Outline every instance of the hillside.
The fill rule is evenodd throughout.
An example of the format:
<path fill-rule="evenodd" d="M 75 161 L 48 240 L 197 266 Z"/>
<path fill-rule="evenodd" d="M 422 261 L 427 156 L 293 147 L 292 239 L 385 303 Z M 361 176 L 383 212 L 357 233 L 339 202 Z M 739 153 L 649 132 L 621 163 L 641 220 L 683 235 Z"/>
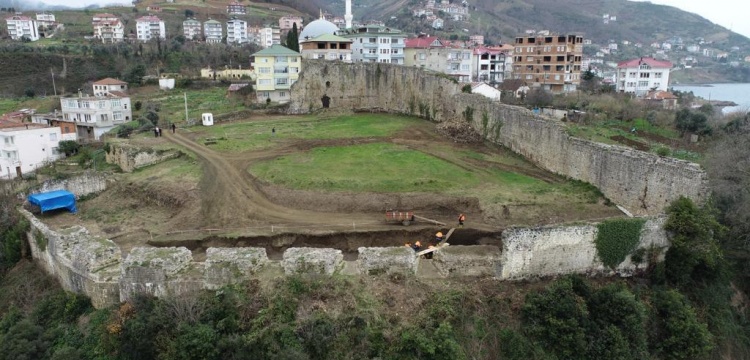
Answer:
<path fill-rule="evenodd" d="M 529 29 L 541 30 L 546 29 L 558 32 L 582 32 L 595 43 L 603 44 L 611 40 L 626 40 L 648 44 L 655 41 L 663 41 L 675 36 L 691 40 L 702 36 L 707 41 L 714 41 L 718 48 L 738 46 L 743 50 L 750 50 L 750 39 L 717 25 L 698 15 L 680 10 L 674 7 L 622 0 L 469 0 L 472 19 L 467 23 L 446 22 L 446 32 L 466 30 L 483 34 L 493 42 L 512 42 L 515 36 Z M 411 17 L 410 8 L 423 2 L 416 0 L 352 0 L 355 19 L 365 20 L 370 19 L 387 20 L 388 24 L 407 30 L 433 32 L 435 31 Z M 344 1 L 310 0 L 315 4 L 338 14 L 344 12 Z M 603 14 L 610 14 L 618 18 L 605 24 L 602 19 Z"/>

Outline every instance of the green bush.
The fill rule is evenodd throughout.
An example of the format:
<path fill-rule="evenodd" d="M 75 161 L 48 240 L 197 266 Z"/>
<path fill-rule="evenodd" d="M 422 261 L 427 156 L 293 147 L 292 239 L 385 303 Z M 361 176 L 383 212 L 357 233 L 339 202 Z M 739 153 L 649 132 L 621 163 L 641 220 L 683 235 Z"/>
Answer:
<path fill-rule="evenodd" d="M 665 359 L 672 360 L 695 359 L 703 358 L 710 352 L 714 345 L 713 338 L 706 325 L 699 320 L 694 310 L 683 296 L 675 290 L 666 290 L 656 293 L 654 300 L 654 316 L 655 320 L 654 351 Z"/>
<path fill-rule="evenodd" d="M 640 234 L 645 220 L 641 219 L 615 219 L 611 220 L 605 220 L 597 225 L 598 231 L 595 241 L 598 256 L 605 265 L 611 268 L 614 268 L 625 260 L 626 256 L 632 252 L 640 241 Z"/>

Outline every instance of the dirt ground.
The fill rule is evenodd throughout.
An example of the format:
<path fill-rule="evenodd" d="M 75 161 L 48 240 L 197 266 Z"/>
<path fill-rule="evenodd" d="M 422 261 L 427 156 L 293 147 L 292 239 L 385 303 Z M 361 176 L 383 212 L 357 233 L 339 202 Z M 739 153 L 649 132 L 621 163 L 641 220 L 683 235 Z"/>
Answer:
<path fill-rule="evenodd" d="M 513 204 L 503 209 L 482 209 L 479 199 L 429 193 L 411 194 L 345 194 L 292 190 L 265 183 L 253 177 L 247 170 L 253 163 L 322 146 L 340 146 L 387 141 L 434 156 L 470 171 L 486 171 L 489 167 L 526 175 L 550 183 L 560 183 L 565 179 L 530 165 L 510 165 L 476 159 L 457 161 L 435 144 L 448 144 L 452 143 L 428 125 L 423 129 L 408 128 L 387 139 L 336 139 L 328 140 L 280 139 L 273 149 L 232 153 L 215 151 L 201 142 L 203 135 L 190 129 L 179 129 L 175 135 L 166 130 L 161 138 L 138 138 L 131 141 L 146 146 L 176 146 L 192 154 L 190 158 L 199 163 L 202 170 L 201 180 L 175 179 L 155 171 L 146 178 L 134 180 L 131 174 L 119 174 L 115 185 L 95 198 L 81 202 L 79 206 L 85 216 L 60 213 L 43 217 L 46 222 L 56 228 L 66 227 L 74 223 L 82 224 L 93 233 L 113 239 L 126 254 L 134 246 L 187 246 L 199 254 L 208 246 L 265 246 L 272 257 L 290 246 L 335 246 L 347 253 L 356 252 L 357 246 L 395 246 L 429 237 L 436 231 L 452 228 L 458 213 L 467 213 L 467 227 L 476 230 L 474 238 L 454 239 L 464 244 L 489 244 L 503 228 L 514 225 L 538 225 L 607 217 L 620 215 L 615 208 L 598 203 L 580 204 L 574 210 L 567 204 Z M 399 224 L 389 224 L 384 221 L 384 210 L 405 205 L 419 215 L 444 222 L 445 227 L 420 221 L 407 228 Z M 509 150 L 480 143 L 456 144 L 451 147 L 492 156 Z M 273 121 L 279 118 L 267 117 L 256 121 Z M 291 233 L 293 240 L 278 240 Z"/>

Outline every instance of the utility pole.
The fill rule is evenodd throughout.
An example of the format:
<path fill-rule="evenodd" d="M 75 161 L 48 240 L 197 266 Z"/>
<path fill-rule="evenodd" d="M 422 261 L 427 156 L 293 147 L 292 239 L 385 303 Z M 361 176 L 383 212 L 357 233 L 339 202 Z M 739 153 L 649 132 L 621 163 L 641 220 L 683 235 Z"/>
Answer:
<path fill-rule="evenodd" d="M 50 69 L 52 78 L 54 92 L 54 96 L 57 96 L 56 89 L 54 74 L 53 70 L 52 69 L 52 68 Z"/>
<path fill-rule="evenodd" d="M 187 102 L 186 91 L 184 94 L 185 113 L 185 118 L 186 126 L 188 123 L 188 111 Z"/>

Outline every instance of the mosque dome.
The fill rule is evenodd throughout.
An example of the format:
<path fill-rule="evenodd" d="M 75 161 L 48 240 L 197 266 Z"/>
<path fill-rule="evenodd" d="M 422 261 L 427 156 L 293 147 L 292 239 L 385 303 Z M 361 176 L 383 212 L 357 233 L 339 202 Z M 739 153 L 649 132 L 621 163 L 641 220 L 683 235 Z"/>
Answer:
<path fill-rule="evenodd" d="M 299 36 L 299 40 L 303 41 L 307 39 L 311 39 L 324 34 L 333 34 L 339 30 L 338 26 L 322 17 L 319 19 L 311 22 L 305 26 Z"/>

